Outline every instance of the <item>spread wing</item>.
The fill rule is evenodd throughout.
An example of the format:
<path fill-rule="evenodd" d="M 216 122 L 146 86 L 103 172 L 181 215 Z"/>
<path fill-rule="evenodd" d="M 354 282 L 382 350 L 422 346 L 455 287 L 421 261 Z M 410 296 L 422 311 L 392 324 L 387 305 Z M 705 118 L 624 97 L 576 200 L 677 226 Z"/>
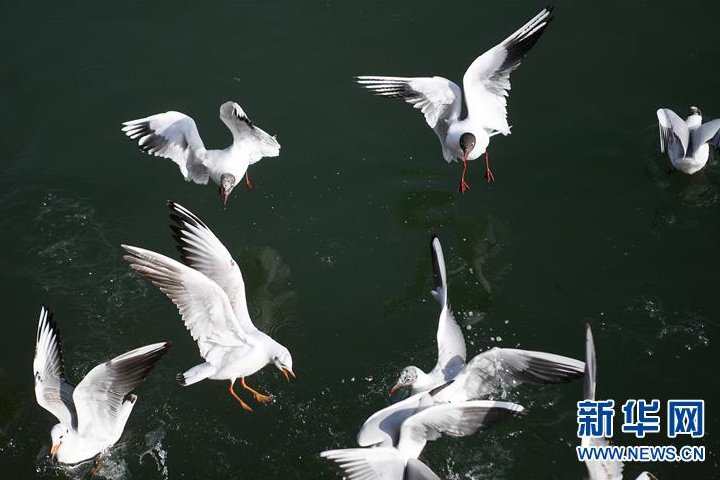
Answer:
<path fill-rule="evenodd" d="M 204 162 L 206 155 L 206 150 L 193 119 L 183 113 L 172 111 L 163 113 L 144 118 L 124 122 L 122 130 L 130 138 L 138 141 L 139 148 L 146 153 L 157 156 L 171 159 L 177 164 L 186 180 L 201 184 L 207 184 L 209 176 L 208 170 Z"/>
<path fill-rule="evenodd" d="M 77 421 L 75 409 L 72 399 L 74 386 L 68 382 L 65 376 L 58 329 L 52 314 L 46 307 L 42 305 L 37 329 L 35 354 L 33 365 L 36 398 L 39 405 L 46 409 L 56 417 L 60 423 L 69 428 L 75 428 Z"/>
<path fill-rule="evenodd" d="M 371 415 L 364 423 L 357 436 L 357 444 L 363 447 L 376 445 L 383 446 L 396 446 L 399 439 L 400 429 L 404 421 L 417 412 L 423 397 L 427 396 L 427 392 L 421 392 L 380 410 Z"/>
<path fill-rule="evenodd" d="M 659 123 L 660 144 L 661 152 L 668 152 L 675 148 L 681 147 L 683 156 L 687 154 L 689 145 L 689 132 L 685 121 L 682 119 L 670 109 L 661 108 L 656 111 Z"/>
<path fill-rule="evenodd" d="M 439 76 L 429 77 L 398 77 L 376 76 L 360 76 L 355 78 L 358 83 L 376 95 L 392 98 L 401 98 L 423 112 L 427 123 L 436 133 L 443 147 L 444 158 L 449 161 L 453 160 L 454 156 L 445 146 L 446 137 L 449 124 L 457 120 L 461 112 L 462 93 L 458 85 L 447 79 Z"/>
<path fill-rule="evenodd" d="M 344 478 L 348 480 L 396 480 L 404 478 L 405 460 L 397 449 L 389 447 L 381 447 L 377 448 L 359 448 L 332 450 L 321 452 L 319 457 L 331 461 L 338 469 Z"/>
<path fill-rule="evenodd" d="M 470 400 L 481 398 L 487 395 L 497 388 L 502 387 L 514 387 L 522 383 L 537 383 L 541 384 L 560 383 L 565 383 L 583 376 L 585 368 L 584 362 L 567 357 L 548 353 L 496 347 L 475 356 L 456 378 L 454 383 L 436 397 L 438 402 Z"/>
<path fill-rule="evenodd" d="M 542 35 L 552 18 L 551 13 L 553 8 L 545 8 L 531 20 L 502 42 L 484 53 L 475 60 L 467 70 L 463 78 L 463 86 L 469 117 L 482 123 L 486 129 L 500 132 L 506 135 L 510 133 L 510 128 L 507 122 L 506 98 L 511 87 L 510 82 L 510 73 L 519 66 L 527 53 Z"/>
<path fill-rule="evenodd" d="M 100 441 L 114 438 L 123 427 L 127 417 L 123 415 L 122 408 L 127 395 L 145 379 L 156 363 L 169 350 L 170 342 L 164 342 L 141 347 L 123 354 L 93 368 L 78 385 L 73 394 L 78 416 L 78 433 L 84 439 L 90 441 L 95 440 Z"/>
<path fill-rule="evenodd" d="M 202 220 L 184 207 L 174 202 L 168 202 L 168 206 L 172 212 L 170 216 L 174 223 L 171 227 L 177 248 L 180 252 L 182 261 L 189 267 L 200 272 L 219 285 L 227 295 L 233 310 L 242 330 L 247 333 L 257 330 L 250 317 L 246 301 L 244 281 L 239 267 L 225 247 Z"/>
<path fill-rule="evenodd" d="M 187 328 L 198 344 L 201 355 L 212 364 L 217 365 L 221 363 L 227 348 L 234 348 L 248 345 L 250 340 L 238 323 L 227 296 L 220 286 L 201 273 L 160 254 L 132 246 L 121 245 L 130 255 L 123 256 L 133 269 L 148 279 L 175 303 Z"/>
<path fill-rule="evenodd" d="M 443 435 L 458 437 L 469 436 L 480 430 L 485 430 L 504 420 L 524 414 L 524 408 L 520 405 L 508 402 L 481 400 L 460 403 L 434 405 L 419 412 L 407 419 L 402 425 L 398 450 L 413 458 L 417 458 L 428 441 L 436 440 Z"/>
<path fill-rule="evenodd" d="M 708 143 L 716 149 L 720 149 L 720 119 L 716 119 L 705 123 L 692 132 L 692 143 L 696 148 L 706 143 Z"/>
<path fill-rule="evenodd" d="M 432 294 L 441 305 L 442 309 L 439 317 L 437 334 L 438 354 L 438 361 L 431 375 L 441 376 L 444 381 L 452 380 L 465 365 L 466 353 L 466 347 L 463 335 L 460 327 L 457 323 L 449 306 L 447 292 L 447 278 L 444 257 L 439 239 L 433 235 L 431 242 L 431 253 L 434 281 L 434 287 Z"/>
<path fill-rule="evenodd" d="M 596 384 L 596 360 L 594 344 L 591 328 L 589 324 L 586 324 L 585 349 L 585 363 L 584 382 L 583 395 L 585 399 L 591 400 L 595 400 Z"/>
<path fill-rule="evenodd" d="M 221 106 L 220 113 L 220 117 L 232 132 L 235 147 L 239 148 L 242 153 L 248 158 L 248 163 L 252 165 L 264 157 L 275 157 L 279 155 L 280 151 L 280 145 L 275 138 L 264 131 L 252 123 L 238 103 L 232 102 L 226 102 Z"/>
<path fill-rule="evenodd" d="M 595 350 L 592 332 L 590 325 L 586 323 L 585 340 L 585 366 L 583 395 L 585 399 L 594 400 L 596 389 L 596 359 Z M 589 480 L 622 480 L 623 477 L 622 472 L 624 466 L 622 462 L 615 460 L 603 460 L 599 461 L 585 461 L 589 475 Z M 596 438 L 584 437 L 581 443 L 583 447 L 596 446 L 609 446 L 609 441 L 605 438 Z"/>

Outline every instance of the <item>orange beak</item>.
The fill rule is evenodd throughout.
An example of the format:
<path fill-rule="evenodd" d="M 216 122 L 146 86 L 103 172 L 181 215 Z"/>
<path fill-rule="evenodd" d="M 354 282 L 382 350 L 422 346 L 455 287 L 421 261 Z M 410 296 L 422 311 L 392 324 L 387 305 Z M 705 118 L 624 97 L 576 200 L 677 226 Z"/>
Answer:
<path fill-rule="evenodd" d="M 56 456 L 62 442 L 56 444 L 53 444 L 51 447 L 50 454 L 51 452 L 51 457 L 52 461 L 55 461 Z"/>
<path fill-rule="evenodd" d="M 290 381 L 290 376 L 291 374 L 293 378 L 296 378 L 296 376 L 293 371 L 284 367 L 282 367 L 282 371 L 286 378 L 289 383 Z"/>
<path fill-rule="evenodd" d="M 403 386 L 399 383 L 397 383 L 391 388 L 390 392 L 391 396 L 393 394 L 399 389 Z"/>

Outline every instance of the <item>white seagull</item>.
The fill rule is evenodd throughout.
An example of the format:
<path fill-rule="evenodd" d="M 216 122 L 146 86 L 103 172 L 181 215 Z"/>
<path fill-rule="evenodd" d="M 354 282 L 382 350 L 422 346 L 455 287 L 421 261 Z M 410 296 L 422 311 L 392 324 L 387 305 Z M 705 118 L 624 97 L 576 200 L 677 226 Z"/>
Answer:
<path fill-rule="evenodd" d="M 290 375 L 295 376 L 292 369 L 292 358 L 288 349 L 255 327 L 250 318 L 246 302 L 244 282 L 239 267 L 225 247 L 200 219 L 179 204 L 168 202 L 175 223 L 172 227 L 183 260 L 187 266 L 158 253 L 126 245 L 121 245 L 130 255 L 124 256 L 132 268 L 152 282 L 175 303 L 187 328 L 198 344 L 201 355 L 206 361 L 177 376 L 179 383 L 185 387 L 205 379 L 230 381 L 229 391 L 246 411 L 252 410 L 233 390 L 234 381 L 240 377 L 242 386 L 251 393 L 258 402 L 264 403 L 272 400 L 272 396 L 263 395 L 246 384 L 245 377 L 253 374 L 269 364 L 273 364 L 289 379 Z"/>
<path fill-rule="evenodd" d="M 248 189 L 252 188 L 247 173 L 248 166 L 255 163 L 264 157 L 275 157 L 279 155 L 280 146 L 277 140 L 252 123 L 238 103 L 227 101 L 220 106 L 220 118 L 232 133 L 233 143 L 227 148 L 220 150 L 206 150 L 193 118 L 179 112 L 171 111 L 125 122 L 122 129 L 129 138 L 138 141 L 139 148 L 146 153 L 171 159 L 177 164 L 186 180 L 201 184 L 207 184 L 209 178 L 219 186 L 219 191 L 225 205 L 230 194 L 244 175 Z"/>
<path fill-rule="evenodd" d="M 74 464 L 91 458 L 113 445 L 120 439 L 126 423 L 137 400 L 137 396 L 129 393 L 144 380 L 156 363 L 169 350 L 170 342 L 158 343 L 138 348 L 118 356 L 93 368 L 76 387 L 70 383 L 65 375 L 58 329 L 50 311 L 43 305 L 40 313 L 33 366 L 36 397 L 38 404 L 54 415 L 59 421 L 51 430 L 51 455 L 61 463 Z"/>
<path fill-rule="evenodd" d="M 461 120 L 463 93 L 458 85 L 443 77 L 407 77 L 361 76 L 356 78 L 359 83 L 377 95 L 403 99 L 422 111 L 426 121 L 439 138 L 445 160 L 451 162 L 461 158 L 463 162 L 463 174 L 458 190 L 463 192 L 470 187 L 465 180 L 468 160 L 474 160 L 485 153 L 487 182 L 493 181 L 494 177 L 490 170 L 487 149 L 491 136 L 499 134 L 510 135 L 510 127 L 507 121 L 506 98 L 510 89 L 510 73 L 518 67 L 527 53 L 540 37 L 551 20 L 552 7 L 544 9 L 532 19 L 509 37 L 474 60 L 463 76 L 464 97 L 467 108 L 467 117 Z"/>
<path fill-rule="evenodd" d="M 439 480 L 438 476 L 426 465 L 417 459 L 428 441 L 436 440 L 443 435 L 458 437 L 469 436 L 480 430 L 484 430 L 506 419 L 523 415 L 525 411 L 522 406 L 507 402 L 474 401 L 455 404 L 434 405 L 431 393 L 425 392 L 419 395 L 418 411 L 402 421 L 399 436 L 396 443 L 370 448 L 355 448 L 323 451 L 319 456 L 334 462 L 340 469 L 344 477 L 351 480 Z"/>
<path fill-rule="evenodd" d="M 571 358 L 548 353 L 496 347 L 477 355 L 465 365 L 466 351 L 465 342 L 460 328 L 454 318 L 448 302 L 446 268 L 439 239 L 433 235 L 431 242 L 431 252 L 434 280 L 433 295 L 442 306 L 437 329 L 438 359 L 436 364 L 429 374 L 414 366 L 409 366 L 403 369 L 396 384 L 391 388 L 391 394 L 402 387 L 410 387 L 412 394 L 428 390 L 454 379 L 455 381 L 435 397 L 436 401 L 453 402 L 478 399 L 487 395 L 500 386 L 514 387 L 524 382 L 545 384 L 554 383 L 564 383 L 583 376 L 584 363 Z"/>
<path fill-rule="evenodd" d="M 716 149 L 720 149 L 720 119 L 713 120 L 702 124 L 702 112 L 696 106 L 690 106 L 689 115 L 684 122 L 676 113 L 669 109 L 663 108 L 656 110 L 659 123 L 660 143 L 661 152 L 667 152 L 672 165 L 675 169 L 687 174 L 694 174 L 705 166 L 709 157 L 709 146 L 712 145 Z"/>
<path fill-rule="evenodd" d="M 583 390 L 584 398 L 588 400 L 595 400 L 596 380 L 596 359 L 593 338 L 590 325 L 586 324 L 585 347 L 585 359 L 586 367 L 584 379 L 584 386 Z M 622 471 L 624 466 L 621 461 L 616 460 L 586 461 L 585 462 L 589 475 L 589 480 L 622 480 L 623 476 Z M 609 442 L 605 437 L 600 438 L 582 437 L 581 446 L 586 448 L 593 446 L 608 446 Z M 658 480 L 655 476 L 648 472 L 642 472 L 635 480 Z"/>

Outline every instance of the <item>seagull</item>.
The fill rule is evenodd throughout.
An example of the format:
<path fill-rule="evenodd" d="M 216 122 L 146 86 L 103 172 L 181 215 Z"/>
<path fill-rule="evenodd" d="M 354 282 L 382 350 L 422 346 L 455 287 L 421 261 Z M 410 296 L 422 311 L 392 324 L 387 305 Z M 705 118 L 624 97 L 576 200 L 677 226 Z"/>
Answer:
<path fill-rule="evenodd" d="M 217 184 L 225 206 L 231 192 L 244 175 L 248 189 L 252 189 L 247 172 L 248 166 L 255 163 L 264 157 L 275 157 L 279 155 L 280 146 L 276 139 L 252 123 L 238 103 L 227 101 L 220 106 L 220 118 L 232 133 L 233 144 L 223 150 L 206 150 L 195 123 L 191 117 L 179 112 L 171 111 L 125 122 L 122 129 L 129 138 L 138 141 L 139 148 L 146 153 L 170 159 L 177 164 L 186 180 L 205 185 L 210 179 Z"/>
<path fill-rule="evenodd" d="M 675 169 L 687 174 L 694 174 L 705 166 L 709 157 L 709 144 L 716 149 L 720 149 L 720 119 L 713 120 L 703 124 L 701 110 L 692 105 L 689 110 L 689 116 L 683 121 L 676 113 L 669 109 L 663 108 L 656 110 L 659 123 L 660 143 L 661 152 L 667 152 L 672 165 Z"/>
<path fill-rule="evenodd" d="M 585 342 L 585 359 L 586 367 L 584 377 L 583 395 L 586 400 L 595 400 L 596 382 L 596 360 L 595 351 L 592 333 L 590 325 L 586 323 Z M 621 461 L 610 459 L 611 460 L 593 461 L 585 461 L 586 466 L 589 474 L 589 480 L 622 480 L 623 476 L 622 471 L 624 466 Z M 585 448 L 593 446 L 597 447 L 609 445 L 609 441 L 603 437 L 599 438 L 583 437 L 580 445 Z M 642 472 L 635 480 L 658 480 L 655 476 L 648 472 Z"/>
<path fill-rule="evenodd" d="M 330 450 L 320 453 L 320 457 L 332 461 L 341 470 L 344 477 L 351 480 L 439 480 L 438 476 L 426 465 L 418 459 L 427 442 L 438 439 L 443 435 L 458 437 L 469 436 L 480 430 L 485 430 L 506 419 L 523 415 L 527 412 L 522 406 L 508 402 L 473 401 L 457 404 L 449 404 L 435 405 L 430 391 L 419 394 L 418 411 L 402 421 L 398 441 L 394 444 L 380 446 L 373 448 L 357 448 Z"/>
<path fill-rule="evenodd" d="M 422 112 L 428 125 L 434 130 L 441 143 L 444 158 L 448 163 L 462 158 L 463 172 L 458 190 L 463 192 L 470 188 L 465 179 L 468 160 L 475 160 L 484 154 L 486 162 L 486 177 L 488 182 L 494 181 L 494 177 L 490 170 L 487 149 L 491 136 L 498 134 L 510 135 L 510 127 L 507 121 L 506 98 L 510 89 L 510 73 L 518 67 L 527 53 L 541 36 L 552 19 L 552 7 L 544 9 L 532 19 L 509 37 L 474 60 L 463 76 L 464 99 L 467 109 L 467 117 L 461 120 L 463 93 L 458 85 L 443 77 L 409 77 L 363 76 L 356 77 L 357 82 L 376 95 L 403 99 Z"/>
<path fill-rule="evenodd" d="M 229 392 L 246 411 L 253 411 L 234 391 L 233 384 L 239 377 L 243 388 L 249 391 L 258 403 L 270 402 L 274 397 L 264 395 L 247 385 L 244 378 L 273 363 L 288 380 L 295 375 L 292 369 L 292 358 L 288 349 L 255 327 L 250 318 L 246 302 L 244 282 L 239 267 L 228 251 L 203 221 L 178 203 L 168 202 L 174 224 L 171 227 L 184 264 L 157 253 L 137 247 L 121 245 L 129 254 L 124 257 L 133 269 L 152 282 L 175 303 L 187 328 L 198 344 L 201 355 L 206 361 L 176 376 L 181 386 L 188 386 L 205 379 L 230 381 Z"/>
<path fill-rule="evenodd" d="M 573 379 L 582 377 L 584 370 L 584 363 L 575 359 L 548 353 L 496 347 L 477 355 L 466 364 L 466 348 L 462 332 L 453 315 L 448 302 L 446 268 L 439 239 L 434 235 L 431 240 L 431 253 L 434 281 L 434 288 L 431 293 L 440 304 L 441 308 L 437 331 L 438 359 L 434 368 L 428 374 L 415 366 L 404 367 L 390 394 L 403 387 L 410 387 L 411 395 L 436 387 L 450 380 L 456 380 L 434 398 L 438 401 L 457 401 L 474 400 L 486 396 L 498 387 L 505 386 L 514 387 L 524 382 L 545 384 L 569 382 Z"/>
<path fill-rule="evenodd" d="M 91 458 L 112 446 L 119 440 L 137 399 L 136 395 L 129 393 L 144 380 L 156 363 L 170 349 L 170 342 L 157 343 L 132 350 L 94 367 L 77 386 L 70 383 L 65 375 L 58 328 L 49 309 L 42 305 L 37 330 L 35 355 L 33 363 L 35 393 L 38 404 L 55 416 L 60 422 L 51 428 L 51 455 L 61 463 L 75 464 Z"/>

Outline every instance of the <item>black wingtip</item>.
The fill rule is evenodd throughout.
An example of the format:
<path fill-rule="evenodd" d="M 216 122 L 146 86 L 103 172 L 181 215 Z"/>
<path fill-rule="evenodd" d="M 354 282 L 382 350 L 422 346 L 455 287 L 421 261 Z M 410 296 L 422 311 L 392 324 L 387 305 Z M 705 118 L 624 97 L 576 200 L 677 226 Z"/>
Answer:
<path fill-rule="evenodd" d="M 175 379 L 176 377 L 176 381 L 182 386 L 187 386 L 186 382 L 185 381 L 184 374 L 182 373 L 177 373 Z"/>
<path fill-rule="evenodd" d="M 429 391 L 430 396 L 434 396 L 435 395 L 453 383 L 454 383 L 455 379 L 453 379 L 449 381 L 437 387 L 436 387 Z"/>

